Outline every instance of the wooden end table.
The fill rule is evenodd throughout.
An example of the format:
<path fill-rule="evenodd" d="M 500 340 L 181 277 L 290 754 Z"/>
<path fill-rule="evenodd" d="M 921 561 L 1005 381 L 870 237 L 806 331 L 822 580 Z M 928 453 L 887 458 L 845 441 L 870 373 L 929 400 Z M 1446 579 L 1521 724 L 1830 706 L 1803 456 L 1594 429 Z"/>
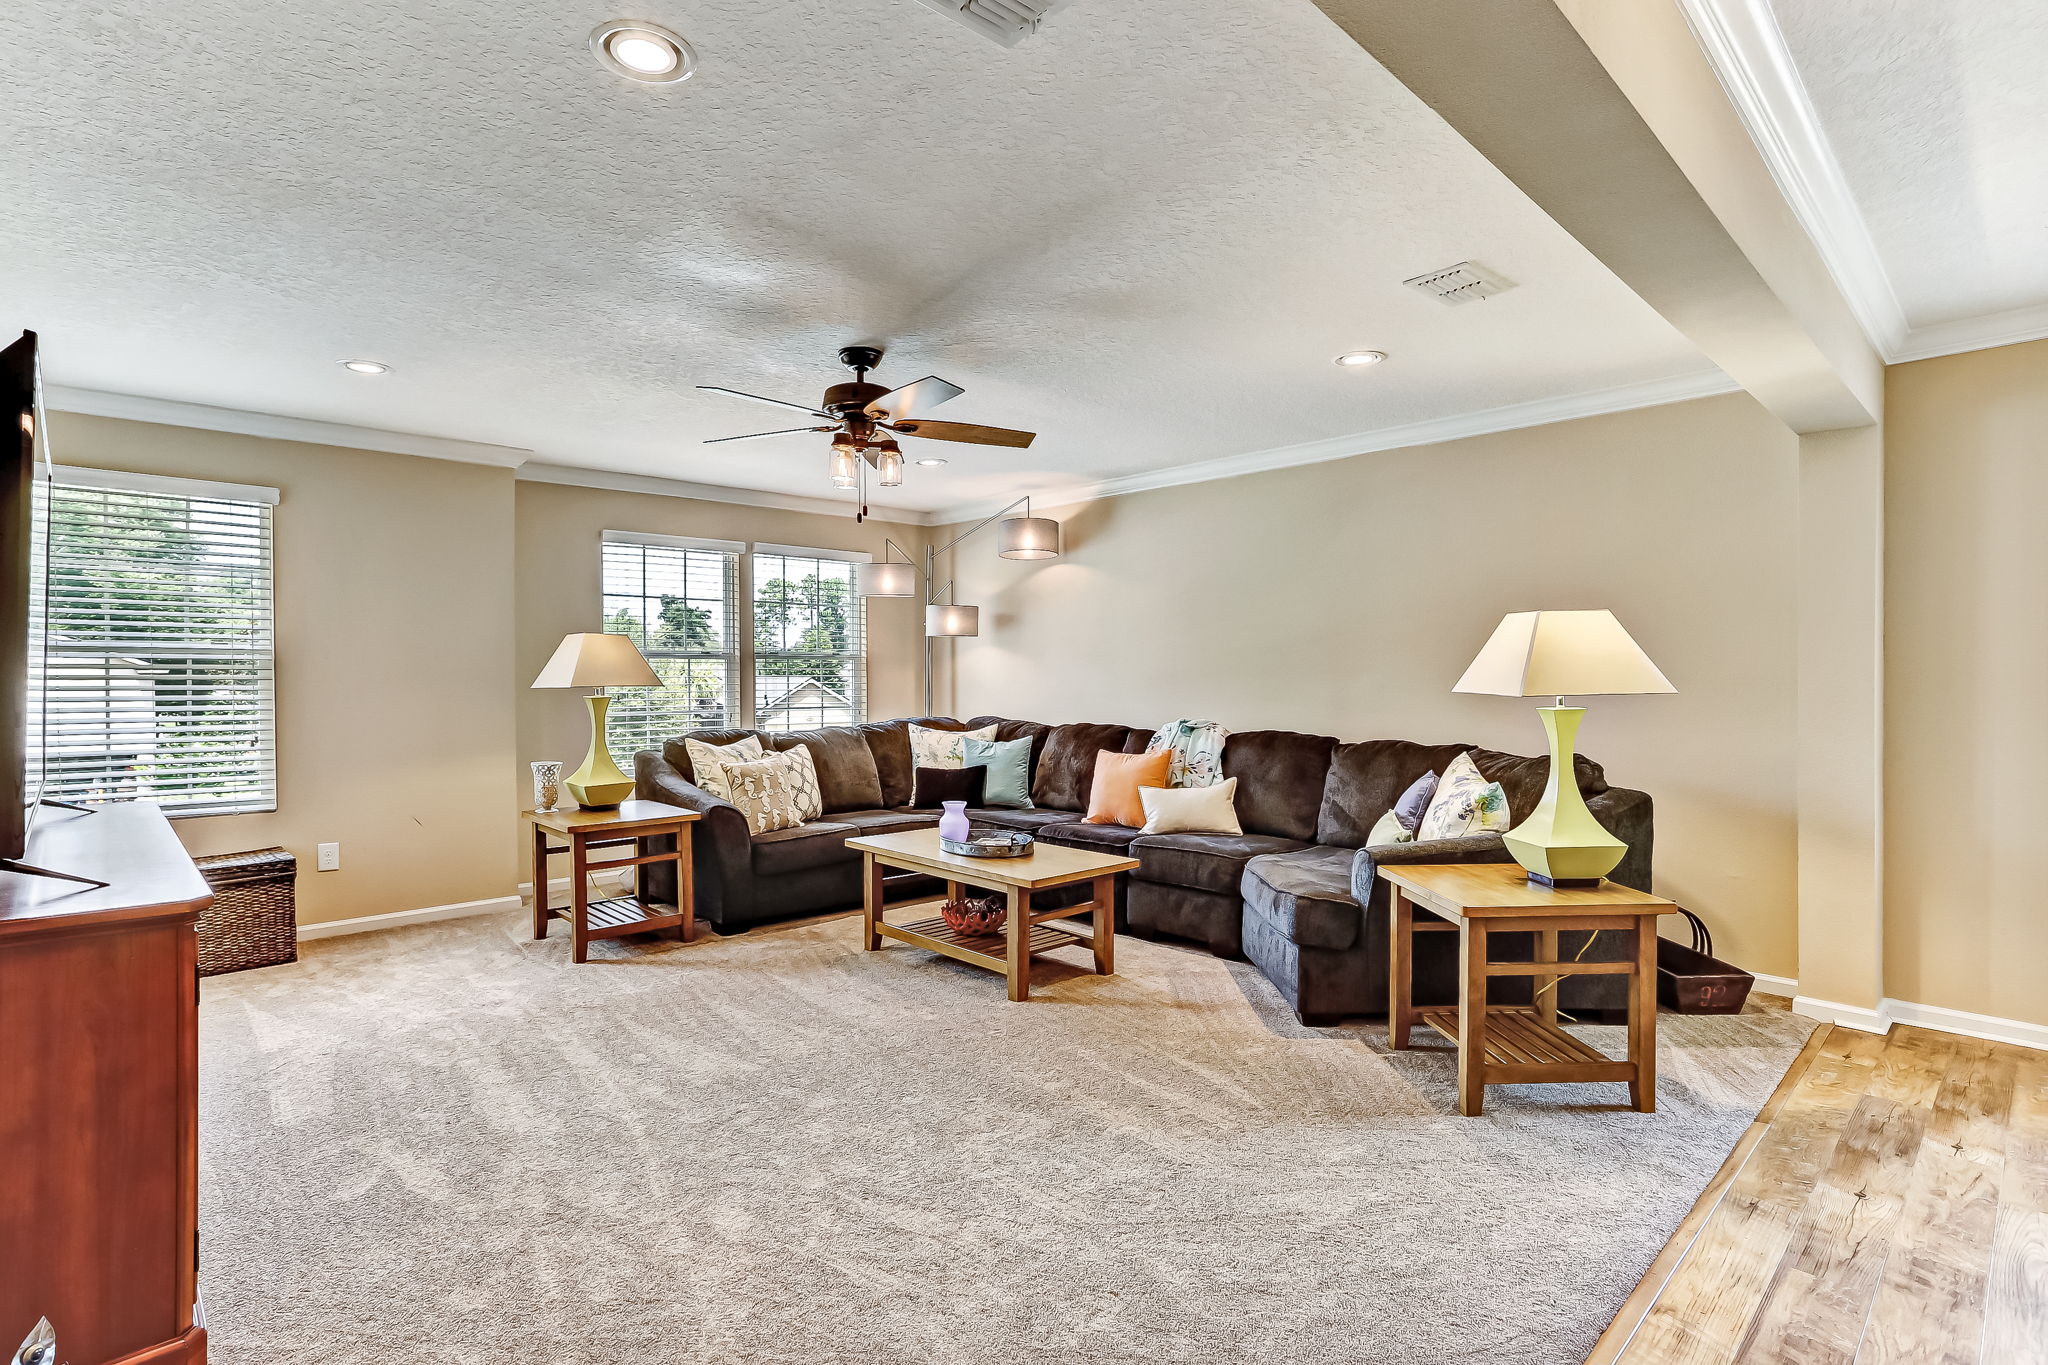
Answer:
<path fill-rule="evenodd" d="M 569 920 L 572 930 L 572 962 L 585 964 L 590 941 L 675 928 L 685 943 L 694 937 L 691 824 L 702 818 L 699 812 L 654 801 L 628 800 L 615 809 L 522 812 L 533 828 L 533 938 L 545 939 L 554 914 Z M 677 902 L 673 905 L 651 902 L 637 891 L 640 866 L 672 860 L 677 876 Z M 621 867 L 636 867 L 636 894 L 590 902 L 588 873 Z M 548 859 L 554 853 L 568 853 L 572 862 L 570 905 L 550 908 Z M 588 855 L 594 849 L 638 844 L 641 839 L 673 835 L 675 850 L 592 862 Z M 566 845 L 550 846 L 550 833 L 567 838 Z"/>
<path fill-rule="evenodd" d="M 1606 881 L 1589 888 L 1548 888 L 1531 882 L 1518 864 L 1382 865 L 1377 873 L 1390 884 L 1389 1045 L 1396 1050 L 1408 1049 L 1411 1026 L 1417 1021 L 1434 1029 L 1458 1049 L 1459 1110 L 1468 1117 L 1482 1114 L 1485 1084 L 1626 1081 L 1633 1109 L 1655 1111 L 1657 917 L 1677 911 L 1676 903 Z M 1623 1061 L 1607 1057 L 1557 1026 L 1556 986 L 1568 975 L 1629 975 L 1627 1056 Z M 1412 945 L 1415 932 L 1460 933 L 1459 1006 L 1415 1009 L 1412 1002 Z M 1559 961 L 1558 933 L 1567 930 L 1616 930 L 1633 933 L 1634 957 L 1623 961 Z M 1488 980 L 1501 975 L 1535 978 L 1535 1003 L 1527 1006 L 1486 1005 Z M 1490 962 L 1488 944 L 1493 933 L 1535 934 L 1538 960 L 1526 963 Z M 1451 923 L 1415 921 L 1416 907 Z"/>
<path fill-rule="evenodd" d="M 1020 858 L 973 858 L 943 851 L 936 828 L 848 839 L 847 846 L 863 853 L 864 950 L 879 951 L 885 936 L 1005 975 L 1011 1002 L 1029 999 L 1032 957 L 1063 946 L 1086 943 L 1092 947 L 1096 973 L 1106 975 L 1114 972 L 1114 875 L 1138 867 L 1138 860 L 1035 842 L 1032 853 Z M 945 880 L 947 900 L 959 898 L 965 885 L 1003 888 L 1009 916 L 1003 933 L 973 936 L 956 934 L 938 915 L 908 924 L 891 924 L 884 921 L 883 881 L 885 868 L 922 872 Z M 1083 881 L 1094 883 L 1090 901 L 1033 913 L 1032 892 Z M 1086 914 L 1092 915 L 1092 939 L 1086 939 L 1052 923 Z"/>

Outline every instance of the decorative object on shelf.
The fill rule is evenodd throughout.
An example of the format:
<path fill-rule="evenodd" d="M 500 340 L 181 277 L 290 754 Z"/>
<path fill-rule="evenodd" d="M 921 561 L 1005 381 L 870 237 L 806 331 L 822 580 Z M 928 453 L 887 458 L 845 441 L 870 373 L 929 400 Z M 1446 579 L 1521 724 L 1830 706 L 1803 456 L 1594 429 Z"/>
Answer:
<path fill-rule="evenodd" d="M 817 405 L 768 398 L 721 386 L 697 384 L 697 388 L 802 412 L 824 424 L 706 440 L 707 444 L 799 433 L 833 433 L 828 471 L 832 485 L 841 488 L 859 487 L 857 521 L 867 517 L 865 485 L 868 468 L 874 469 L 880 487 L 895 487 L 903 481 L 903 455 L 896 436 L 1016 448 L 1029 447 L 1035 433 L 965 423 L 932 421 L 922 414 L 963 394 L 963 388 L 932 375 L 894 389 L 866 381 L 868 372 L 880 364 L 884 353 L 880 347 L 856 345 L 840 348 L 838 361 L 854 373 L 854 382 L 830 385 Z M 1011 558 L 1044 557 L 1044 527 L 1017 531 L 1019 553 L 1003 550 Z M 1053 555 L 1057 553 L 1057 523 L 1045 522 L 1051 529 Z"/>
<path fill-rule="evenodd" d="M 1556 697 L 1555 705 L 1538 709 L 1549 738 L 1551 767 L 1545 791 L 1534 812 L 1503 836 L 1507 847 L 1532 880 L 1547 886 L 1593 886 L 1618 865 L 1628 849 L 1588 811 L 1575 772 L 1575 737 L 1586 710 L 1565 705 L 1568 695 L 1667 694 L 1677 691 L 1609 610 L 1550 611 L 1512 612 L 1505 617 L 1452 690 L 1462 693 Z"/>
<path fill-rule="evenodd" d="M 1019 831 L 995 830 L 970 830 L 965 840 L 953 840 L 941 835 L 940 843 L 943 851 L 962 856 L 980 858 L 1016 858 L 1030 855 L 1034 842 L 1034 835 Z"/>
<path fill-rule="evenodd" d="M 924 711 L 932 711 L 932 638 L 975 637 L 979 632 L 979 606 L 940 601 L 955 589 L 951 579 L 940 586 L 936 577 L 938 556 L 949 552 L 990 525 L 999 522 L 998 555 L 1017 560 L 1047 559 L 1062 554 L 1060 525 L 1055 519 L 1033 516 L 1028 495 L 1011 502 L 942 545 L 927 545 L 923 575 L 925 604 Z M 858 591 L 865 597 L 907 597 L 917 595 L 916 568 L 908 553 L 885 537 L 884 561 L 863 566 L 857 572 Z M 891 552 L 903 557 L 902 564 L 889 560 Z M 1021 506 L 1022 516 L 1006 516 Z"/>
<path fill-rule="evenodd" d="M 532 771 L 534 808 L 537 813 L 552 813 L 559 808 L 560 794 L 560 782 L 563 766 L 560 762 L 546 761 L 534 761 L 530 765 Z"/>
<path fill-rule="evenodd" d="M 948 840 L 958 843 L 967 841 L 970 835 L 970 825 L 966 812 L 966 802 L 962 800 L 947 800 L 942 803 L 943 812 L 938 824 L 938 831 L 942 841 Z"/>
<path fill-rule="evenodd" d="M 536 689 L 582 687 L 654 687 L 663 685 L 629 636 L 603 633 L 570 633 L 563 640 L 531 686 Z M 581 766 L 566 779 L 571 796 L 585 809 L 611 809 L 632 794 L 635 781 L 618 767 L 608 749 L 605 727 L 610 697 L 599 690 L 586 698 L 591 728 L 591 746 Z"/>
<path fill-rule="evenodd" d="M 947 927 L 956 934 L 966 937 L 990 936 L 1002 931 L 1007 923 L 1008 911 L 1003 899 L 996 897 L 982 898 L 964 898 L 945 902 L 939 911 Z"/>

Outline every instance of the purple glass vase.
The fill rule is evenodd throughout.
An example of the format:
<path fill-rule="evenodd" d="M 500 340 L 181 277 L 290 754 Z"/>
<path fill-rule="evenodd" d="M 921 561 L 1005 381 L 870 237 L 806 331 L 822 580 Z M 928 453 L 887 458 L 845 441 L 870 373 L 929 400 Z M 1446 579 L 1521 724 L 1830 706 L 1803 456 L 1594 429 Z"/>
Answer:
<path fill-rule="evenodd" d="M 943 812 L 938 825 L 938 832 L 942 839 L 964 843 L 970 836 L 970 825 L 964 801 L 943 801 L 942 807 Z"/>

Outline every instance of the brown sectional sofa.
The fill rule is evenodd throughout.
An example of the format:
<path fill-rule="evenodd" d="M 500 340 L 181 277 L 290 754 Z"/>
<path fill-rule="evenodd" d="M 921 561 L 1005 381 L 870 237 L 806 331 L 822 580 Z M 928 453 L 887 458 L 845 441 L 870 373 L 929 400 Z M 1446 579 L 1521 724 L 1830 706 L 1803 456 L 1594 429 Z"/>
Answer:
<path fill-rule="evenodd" d="M 1387 894 L 1376 868 L 1387 862 L 1511 862 L 1498 835 L 1367 847 L 1367 832 L 1413 780 L 1467 750 L 1489 780 L 1501 782 L 1515 818 L 1533 808 L 1547 779 L 1549 761 L 1453 744 L 1376 741 L 1346 744 L 1331 737 L 1280 731 L 1234 732 L 1223 749 L 1223 774 L 1236 779 L 1240 835 L 1144 835 L 1129 827 L 1082 822 L 1098 753 L 1144 751 L 1153 728 L 1089 724 L 1057 725 L 982 715 L 973 719 L 918 718 L 914 723 L 946 730 L 996 725 L 998 740 L 1032 740 L 1034 809 L 980 808 L 969 813 L 977 823 L 1030 831 L 1047 842 L 1132 856 L 1140 867 L 1118 879 L 1118 928 L 1144 935 L 1196 942 L 1223 956 L 1248 958 L 1272 981 L 1306 1024 L 1386 1010 Z M 681 739 L 635 756 L 638 795 L 698 810 L 705 818 L 694 827 L 696 913 L 724 934 L 765 922 L 859 905 L 860 861 L 848 837 L 935 825 L 937 811 L 913 809 L 908 719 L 801 732 L 701 731 L 688 737 L 721 745 L 755 733 L 769 749 L 808 748 L 819 772 L 823 817 L 798 829 L 750 837 L 742 812 L 697 787 Z M 1644 793 L 1609 787 L 1599 766 L 1580 756 L 1577 776 L 1593 811 L 1631 850 L 1614 879 L 1645 890 L 1651 885 L 1652 805 Z M 1416 985 L 1419 1002 L 1455 999 L 1454 945 L 1428 935 L 1417 944 Z M 1560 1003 L 1577 1010 L 1611 1010 L 1623 1004 L 1615 977 L 1581 976 L 1565 984 Z M 929 891 L 930 880 L 904 874 L 890 879 L 891 899 Z M 1626 945 L 1601 941 L 1587 955 L 1595 959 L 1620 956 Z M 665 870 L 649 872 L 654 894 L 664 889 Z M 1566 934 L 1568 954 L 1581 942 Z"/>

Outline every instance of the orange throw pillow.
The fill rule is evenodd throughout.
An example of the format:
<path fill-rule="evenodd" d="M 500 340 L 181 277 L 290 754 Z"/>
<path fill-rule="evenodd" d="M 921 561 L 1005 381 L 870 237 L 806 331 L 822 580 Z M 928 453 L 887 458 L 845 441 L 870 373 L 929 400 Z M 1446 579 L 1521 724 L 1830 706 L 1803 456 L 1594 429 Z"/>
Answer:
<path fill-rule="evenodd" d="M 1143 754 L 1127 754 L 1099 751 L 1092 781 L 1086 823 L 1111 824 L 1142 827 L 1146 819 L 1139 793 L 1141 787 L 1166 787 L 1172 751 L 1162 750 Z"/>

